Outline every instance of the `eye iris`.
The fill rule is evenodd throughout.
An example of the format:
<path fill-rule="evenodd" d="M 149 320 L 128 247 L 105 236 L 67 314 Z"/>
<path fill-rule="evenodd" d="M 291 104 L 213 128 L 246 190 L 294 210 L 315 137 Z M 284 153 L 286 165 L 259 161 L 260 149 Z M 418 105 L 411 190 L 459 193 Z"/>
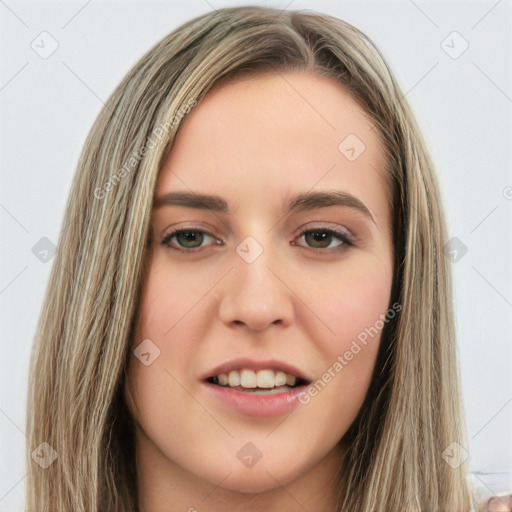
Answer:
<path fill-rule="evenodd" d="M 195 247 L 201 245 L 203 240 L 203 236 L 200 232 L 196 231 L 184 231 L 177 233 L 177 240 L 179 244 L 188 247 Z M 198 245 L 194 245 L 193 244 L 198 242 Z M 189 245 L 190 242 L 192 245 Z"/>
<path fill-rule="evenodd" d="M 204 236 L 202 232 L 197 230 L 191 230 L 189 231 L 179 231 L 175 233 L 175 235 L 179 245 L 186 248 L 200 247 L 204 239 Z M 314 247 L 321 248 L 329 247 L 333 235 L 329 230 L 318 230 L 314 231 L 312 230 L 304 233 L 304 236 L 307 243 Z"/>
<path fill-rule="evenodd" d="M 305 239 L 308 244 L 312 239 L 314 246 L 318 241 L 321 245 L 316 245 L 316 247 L 326 247 L 329 245 L 332 235 L 325 231 L 313 231 L 305 234 Z"/>

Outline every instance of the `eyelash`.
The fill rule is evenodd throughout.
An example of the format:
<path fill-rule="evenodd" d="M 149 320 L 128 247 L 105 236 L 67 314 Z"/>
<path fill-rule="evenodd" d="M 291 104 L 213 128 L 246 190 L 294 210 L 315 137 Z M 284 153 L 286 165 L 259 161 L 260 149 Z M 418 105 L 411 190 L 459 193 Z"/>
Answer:
<path fill-rule="evenodd" d="M 302 231 L 299 235 L 299 238 L 309 233 L 325 233 L 339 239 L 342 243 L 342 244 L 333 248 L 319 248 L 300 246 L 299 247 L 306 249 L 310 249 L 314 252 L 320 252 L 327 253 L 344 251 L 351 247 L 356 246 L 353 238 L 344 233 L 331 229 L 320 227 Z M 181 233 L 200 233 L 215 238 L 215 237 L 208 232 L 198 228 L 191 227 L 177 229 L 165 235 L 161 241 L 162 245 L 166 246 L 173 250 L 183 253 L 194 253 L 202 250 L 204 246 L 194 247 L 189 249 L 176 247 L 171 245 L 170 242 L 173 237 Z M 221 244 L 213 244 L 217 246 Z"/>

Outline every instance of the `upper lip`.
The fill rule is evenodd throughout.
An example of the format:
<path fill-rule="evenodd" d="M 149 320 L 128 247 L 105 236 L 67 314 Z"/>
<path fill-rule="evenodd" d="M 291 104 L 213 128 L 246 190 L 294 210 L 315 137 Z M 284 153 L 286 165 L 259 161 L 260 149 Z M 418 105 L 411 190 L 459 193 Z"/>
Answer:
<path fill-rule="evenodd" d="M 309 383 L 312 381 L 307 375 L 293 365 L 274 359 L 258 360 L 247 358 L 238 358 L 227 361 L 215 367 L 202 377 L 202 381 L 217 376 L 222 373 L 228 373 L 232 370 L 236 370 L 249 369 L 255 371 L 269 369 L 276 371 L 281 371 L 287 374 L 303 380 Z"/>

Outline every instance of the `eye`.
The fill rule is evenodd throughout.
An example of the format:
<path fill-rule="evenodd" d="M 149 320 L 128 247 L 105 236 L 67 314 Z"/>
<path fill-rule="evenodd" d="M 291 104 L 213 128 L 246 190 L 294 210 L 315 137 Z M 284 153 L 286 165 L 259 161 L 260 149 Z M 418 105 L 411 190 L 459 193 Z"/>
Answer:
<path fill-rule="evenodd" d="M 316 250 L 323 249 L 344 250 L 346 247 L 355 245 L 350 236 L 345 233 L 330 229 L 324 228 L 317 228 L 315 229 L 305 230 L 300 234 L 299 239 L 304 238 L 309 247 Z"/>
<path fill-rule="evenodd" d="M 214 244 L 222 244 L 223 242 L 217 239 L 210 234 L 202 230 L 191 228 L 183 228 L 172 231 L 164 236 L 161 242 L 162 244 L 180 252 L 194 252 L 193 249 L 197 249 L 202 247 L 202 242 L 208 239 L 215 240 Z M 175 237 L 178 247 L 172 242 Z"/>
<path fill-rule="evenodd" d="M 301 247 L 310 248 L 316 251 L 326 252 L 344 250 L 348 247 L 355 245 L 353 239 L 347 234 L 335 230 L 321 227 L 304 231 L 299 235 L 298 239 L 304 238 L 307 245 L 297 244 L 292 241 L 292 245 L 300 245 Z M 201 249 L 206 245 L 212 245 L 207 239 L 213 240 L 213 245 L 221 245 L 225 242 L 218 239 L 209 233 L 203 230 L 194 228 L 180 228 L 172 231 L 164 236 L 161 242 L 164 245 L 174 250 L 181 252 L 194 252 Z"/>

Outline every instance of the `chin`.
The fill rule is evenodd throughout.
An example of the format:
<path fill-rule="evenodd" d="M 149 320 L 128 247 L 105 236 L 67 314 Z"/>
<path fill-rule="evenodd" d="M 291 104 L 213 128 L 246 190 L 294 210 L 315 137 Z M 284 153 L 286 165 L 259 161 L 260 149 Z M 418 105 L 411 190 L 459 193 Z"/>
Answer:
<path fill-rule="evenodd" d="M 265 492 L 278 487 L 280 483 L 282 483 L 280 475 L 274 475 L 273 479 L 264 469 L 254 474 L 252 469 L 243 469 L 232 473 L 222 482 L 221 487 L 228 490 L 245 494 L 256 494 Z"/>
<path fill-rule="evenodd" d="M 237 492 L 255 494 L 271 490 L 289 483 L 299 476 L 299 470 L 292 471 L 288 470 L 286 473 L 275 469 L 268 469 L 261 460 L 256 466 L 250 468 L 242 467 L 244 466 L 231 468 L 231 474 L 222 482 L 221 487 L 225 489 Z M 219 473 L 217 471 L 213 480 L 216 485 L 219 481 Z"/>

